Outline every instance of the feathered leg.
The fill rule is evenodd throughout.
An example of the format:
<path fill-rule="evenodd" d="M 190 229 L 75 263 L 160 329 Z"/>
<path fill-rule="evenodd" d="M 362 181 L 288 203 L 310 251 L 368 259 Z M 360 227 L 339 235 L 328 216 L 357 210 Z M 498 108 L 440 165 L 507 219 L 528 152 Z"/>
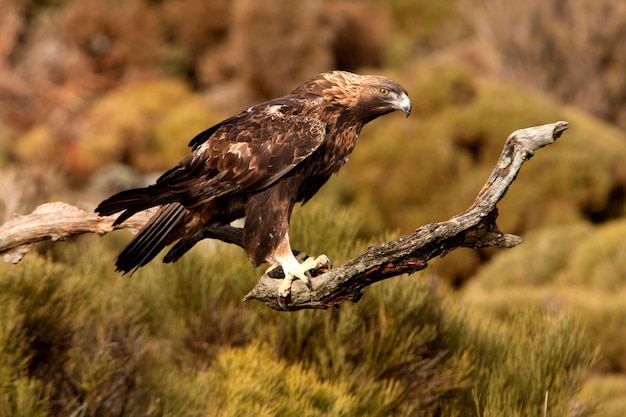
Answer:
<path fill-rule="evenodd" d="M 243 242 L 249 257 L 253 264 L 258 265 L 267 261 L 271 266 L 268 271 L 281 267 L 284 273 L 284 278 L 277 293 L 277 300 L 280 307 L 286 309 L 280 300 L 288 297 L 291 291 L 291 285 L 294 279 L 300 279 L 311 289 L 311 284 L 309 271 L 317 268 L 321 265 L 330 265 L 330 260 L 324 254 L 316 258 L 308 258 L 302 264 L 297 260 L 292 251 L 289 238 L 289 224 L 294 202 L 291 198 L 294 187 L 290 181 L 284 181 L 274 186 L 253 196 L 249 199 L 246 211 L 246 219 L 243 235 Z"/>

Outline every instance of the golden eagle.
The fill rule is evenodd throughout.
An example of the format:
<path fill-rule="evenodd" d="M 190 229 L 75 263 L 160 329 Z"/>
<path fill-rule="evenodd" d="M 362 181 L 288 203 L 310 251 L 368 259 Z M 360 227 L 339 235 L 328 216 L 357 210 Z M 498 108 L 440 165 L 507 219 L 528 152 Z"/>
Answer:
<path fill-rule="evenodd" d="M 360 132 L 365 124 L 381 116 L 397 110 L 410 114 L 411 102 L 404 87 L 386 77 L 370 75 L 363 76 L 343 71 L 333 71 L 318 75 L 284 96 L 251 107 L 202 132 L 191 140 L 192 152 L 148 187 L 123 191 L 102 202 L 95 211 L 105 217 L 123 211 L 113 224 L 120 224 L 137 212 L 156 206 L 160 208 L 120 254 L 116 261 L 117 271 L 129 272 L 148 263 L 165 247 L 177 241 L 164 258 L 164 262 L 175 262 L 197 242 L 203 229 L 212 225 L 225 225 L 245 217 L 242 242 L 250 260 L 255 266 L 268 261 L 272 268 L 282 267 L 285 277 L 279 288 L 277 300 L 290 294 L 293 278 L 299 278 L 311 288 L 307 273 L 322 261 L 330 262 L 324 255 L 299 263 L 292 252 L 289 237 L 290 218 L 294 204 L 307 202 L 333 174 L 338 172 L 355 146 Z"/>

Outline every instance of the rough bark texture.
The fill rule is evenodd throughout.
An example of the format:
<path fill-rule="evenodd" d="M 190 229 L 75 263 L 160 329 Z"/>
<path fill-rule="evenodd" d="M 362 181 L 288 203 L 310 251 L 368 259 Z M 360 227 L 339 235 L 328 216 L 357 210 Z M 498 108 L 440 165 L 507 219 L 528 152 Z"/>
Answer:
<path fill-rule="evenodd" d="M 358 302 L 363 292 L 364 288 L 376 282 L 406 273 L 412 273 L 426 268 L 429 260 L 437 256 L 442 256 L 458 248 L 513 247 L 523 242 L 520 237 L 500 232 L 496 223 L 498 212 L 496 205 L 501 200 L 516 177 L 523 163 L 532 157 L 537 149 L 553 143 L 568 127 L 567 122 L 560 121 L 555 123 L 518 130 L 509 135 L 496 166 L 474 202 L 466 211 L 446 221 L 422 226 L 413 233 L 388 242 L 372 246 L 363 253 L 340 267 L 330 270 L 321 269 L 312 280 L 313 290 L 309 290 L 301 281 L 294 281 L 291 294 L 283 303 L 291 310 L 310 308 L 326 308 L 337 305 L 347 300 Z M 32 243 L 44 240 L 61 240 L 69 236 L 85 233 L 105 234 L 117 228 L 124 228 L 136 231 L 148 220 L 152 212 L 139 213 L 121 225 L 114 228 L 112 224 L 116 216 L 100 217 L 94 213 L 86 212 L 65 203 L 49 203 L 38 207 L 32 214 L 15 217 L 0 227 L 0 254 L 5 262 L 18 263 L 28 251 Z M 281 280 L 264 275 L 253 289 L 244 297 L 244 301 L 255 299 L 263 302 L 269 307 L 280 310 L 276 300 L 276 294 Z M 205 229 L 203 238 L 214 238 L 241 246 L 242 230 L 231 226 Z"/>

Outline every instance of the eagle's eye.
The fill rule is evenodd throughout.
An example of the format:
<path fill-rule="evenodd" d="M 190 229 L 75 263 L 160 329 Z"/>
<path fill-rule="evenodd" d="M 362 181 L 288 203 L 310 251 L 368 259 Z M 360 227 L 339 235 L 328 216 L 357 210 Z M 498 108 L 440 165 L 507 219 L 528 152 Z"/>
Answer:
<path fill-rule="evenodd" d="M 381 95 L 386 96 L 389 94 L 389 90 L 386 88 L 383 87 L 379 88 L 379 91 Z"/>

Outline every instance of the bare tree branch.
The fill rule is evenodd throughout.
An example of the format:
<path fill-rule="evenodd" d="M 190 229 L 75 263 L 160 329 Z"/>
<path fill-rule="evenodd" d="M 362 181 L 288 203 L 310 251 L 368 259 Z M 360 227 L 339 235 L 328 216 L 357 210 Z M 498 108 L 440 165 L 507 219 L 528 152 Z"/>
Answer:
<path fill-rule="evenodd" d="M 567 122 L 560 121 L 555 123 L 518 130 L 509 135 L 496 166 L 474 202 L 466 211 L 444 222 L 425 225 L 409 235 L 403 236 L 393 241 L 372 246 L 362 254 L 342 266 L 329 271 L 312 279 L 313 288 L 311 292 L 301 281 L 294 281 L 290 298 L 285 304 L 292 310 L 307 308 L 328 308 L 348 300 L 359 301 L 364 288 L 376 282 L 406 273 L 412 273 L 426 268 L 429 260 L 437 256 L 442 256 L 453 250 L 463 247 L 475 248 L 494 247 L 513 247 L 523 242 L 520 237 L 500 232 L 496 223 L 498 213 L 496 205 L 504 196 L 509 187 L 515 179 L 523 163 L 534 155 L 535 151 L 554 142 L 568 127 Z M 276 301 L 276 295 L 280 281 L 264 275 L 253 289 L 245 296 L 244 301 L 256 299 L 275 309 L 281 310 Z"/>
<path fill-rule="evenodd" d="M 513 247 L 523 242 L 519 236 L 502 233 L 498 228 L 496 222 L 498 211 L 496 206 L 515 179 L 523 163 L 532 157 L 537 149 L 553 143 L 568 127 L 567 122 L 560 121 L 555 123 L 518 130 L 509 135 L 496 166 L 474 202 L 466 211 L 446 221 L 422 226 L 413 233 L 388 242 L 372 246 L 363 253 L 340 267 L 328 271 L 321 268 L 312 280 L 313 291 L 298 280 L 294 281 L 291 294 L 285 304 L 292 310 L 308 308 L 327 308 L 341 303 L 347 300 L 358 301 L 366 287 L 376 282 L 406 273 L 412 273 L 426 268 L 429 260 L 459 248 Z M 153 210 L 139 213 L 120 225 L 113 228 L 113 222 L 116 216 L 100 217 L 95 213 L 87 212 L 65 203 L 50 203 L 39 206 L 32 214 L 15 217 L 0 227 L 0 254 L 5 262 L 18 263 L 29 250 L 32 243 L 47 240 L 62 240 L 67 237 L 84 233 L 105 234 L 120 227 L 136 232 L 151 217 Z M 245 296 L 244 301 L 255 299 L 263 302 L 269 307 L 280 310 L 276 300 L 276 294 L 281 281 L 264 274 L 253 289 Z M 212 238 L 242 246 L 242 229 L 230 226 L 206 228 L 196 236 L 197 240 Z"/>
<path fill-rule="evenodd" d="M 71 236 L 87 233 L 105 234 L 115 229 L 112 225 L 116 216 L 100 217 L 94 212 L 86 212 L 66 203 L 60 202 L 42 204 L 30 214 L 15 216 L 0 227 L 0 255 L 3 261 L 16 264 L 21 261 L 24 255 L 30 251 L 31 244 L 46 240 L 59 241 Z M 149 219 L 151 212 L 142 212 L 127 221 L 122 227 L 134 231 L 138 230 Z"/>
<path fill-rule="evenodd" d="M 85 211 L 64 202 L 56 202 L 39 205 L 31 214 L 16 216 L 0 227 L 0 255 L 4 262 L 16 264 L 20 262 L 25 254 L 29 252 L 32 243 L 48 240 L 57 241 L 63 240 L 68 237 L 88 233 L 103 235 L 117 229 L 127 229 L 136 234 L 152 216 L 157 209 L 150 209 L 136 214 L 120 225 L 112 226 L 117 215 L 101 217 L 94 212 Z M 198 240 L 208 238 L 216 239 L 242 246 L 242 230 L 231 226 L 215 226 L 203 230 Z"/>

